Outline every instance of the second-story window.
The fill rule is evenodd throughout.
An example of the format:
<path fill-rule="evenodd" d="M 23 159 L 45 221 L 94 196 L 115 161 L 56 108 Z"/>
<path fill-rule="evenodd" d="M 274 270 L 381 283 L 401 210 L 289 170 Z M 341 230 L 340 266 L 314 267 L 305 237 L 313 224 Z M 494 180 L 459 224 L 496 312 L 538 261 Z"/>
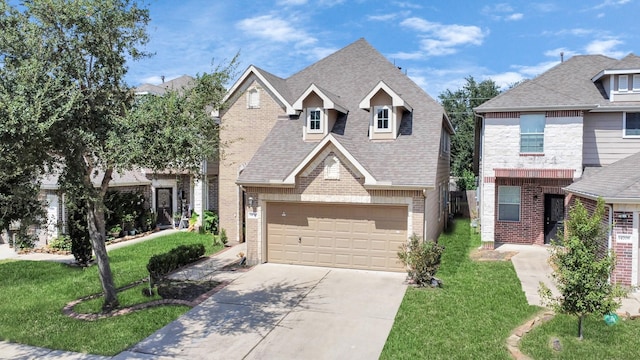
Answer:
<path fill-rule="evenodd" d="M 545 114 L 526 114 L 520 116 L 520 153 L 544 153 L 544 138 L 545 118 Z"/>
<path fill-rule="evenodd" d="M 628 91 L 628 75 L 620 75 L 618 78 L 618 91 L 624 92 Z"/>
<path fill-rule="evenodd" d="M 389 106 L 375 106 L 374 109 L 374 123 L 376 131 L 390 131 L 390 115 L 391 111 Z"/>
<path fill-rule="evenodd" d="M 632 76 L 632 80 L 633 78 L 632 91 L 636 92 L 640 91 L 640 74 L 636 74 Z"/>
<path fill-rule="evenodd" d="M 625 112 L 623 115 L 623 132 L 624 130 L 623 137 L 640 137 L 640 113 Z"/>
<path fill-rule="evenodd" d="M 307 126 L 309 132 L 322 132 L 322 110 L 319 108 L 309 108 L 307 111 Z"/>

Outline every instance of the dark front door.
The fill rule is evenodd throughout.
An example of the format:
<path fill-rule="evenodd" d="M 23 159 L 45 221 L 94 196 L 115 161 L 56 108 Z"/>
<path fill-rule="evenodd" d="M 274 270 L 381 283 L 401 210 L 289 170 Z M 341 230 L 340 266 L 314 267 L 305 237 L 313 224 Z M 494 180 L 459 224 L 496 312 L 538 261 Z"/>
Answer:
<path fill-rule="evenodd" d="M 545 194 L 545 206 L 544 210 L 545 228 L 545 233 L 544 244 L 550 244 L 551 240 L 556 239 L 557 231 L 563 227 L 564 215 L 564 195 L 559 195 Z"/>
<path fill-rule="evenodd" d="M 173 226 L 172 208 L 173 210 L 172 201 L 172 196 L 173 188 L 156 188 L 156 202 L 157 224 L 159 226 Z"/>

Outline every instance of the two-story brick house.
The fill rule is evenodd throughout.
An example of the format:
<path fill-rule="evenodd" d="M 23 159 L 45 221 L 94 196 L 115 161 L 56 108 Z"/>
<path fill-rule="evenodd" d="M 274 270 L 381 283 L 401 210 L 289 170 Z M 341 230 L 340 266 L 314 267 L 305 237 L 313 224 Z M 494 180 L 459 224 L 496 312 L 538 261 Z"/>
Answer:
<path fill-rule="evenodd" d="M 607 196 L 606 188 L 597 189 L 601 184 L 621 182 L 614 170 L 607 170 L 608 166 L 619 161 L 634 161 L 625 158 L 640 152 L 640 57 L 631 54 L 621 60 L 598 55 L 575 56 L 540 75 L 505 92 L 476 108 L 477 141 L 481 233 L 483 248 L 493 248 L 496 243 L 547 244 L 555 235 L 573 201 L 578 198 L 592 206 L 598 196 Z M 635 245 L 635 280 L 631 281 L 632 268 L 628 272 L 628 281 L 621 276 L 616 281 L 637 284 L 637 208 L 630 205 L 616 205 L 610 196 L 607 202 L 613 209 L 614 217 L 606 216 L 615 225 L 616 208 L 625 213 L 625 219 L 636 219 L 629 227 L 629 248 Z M 615 242 L 603 240 L 603 247 L 615 249 Z M 600 173 L 609 175 L 591 179 L 591 174 Z"/>
<path fill-rule="evenodd" d="M 251 65 L 232 87 L 227 97 L 229 106 L 220 113 L 221 130 L 220 135 L 225 150 L 220 163 L 220 227 L 226 229 L 231 240 L 247 240 L 247 256 L 250 263 L 270 262 L 381 270 L 403 270 L 397 259 L 398 248 L 414 233 L 427 239 L 437 239 L 447 220 L 447 189 L 449 169 L 449 136 L 453 131 L 442 107 L 362 38 L 286 79 L 280 78 Z"/>

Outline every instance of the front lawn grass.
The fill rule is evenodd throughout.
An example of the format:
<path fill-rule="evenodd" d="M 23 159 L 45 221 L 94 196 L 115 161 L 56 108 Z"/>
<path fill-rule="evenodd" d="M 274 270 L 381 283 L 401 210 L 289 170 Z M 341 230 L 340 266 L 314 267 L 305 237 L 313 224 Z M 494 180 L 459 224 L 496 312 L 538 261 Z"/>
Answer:
<path fill-rule="evenodd" d="M 189 308 L 182 306 L 166 306 L 142 310 L 131 314 L 103 319 L 91 322 L 73 319 L 62 314 L 62 308 L 69 302 L 101 291 L 96 265 L 85 269 L 52 262 L 20 261 L 0 262 L 0 335 L 0 339 L 15 342 L 49 348 L 104 355 L 114 355 L 140 341 L 186 312 Z M 201 243 L 205 245 L 207 255 L 219 251 L 221 247 L 213 247 L 212 236 L 181 232 L 161 237 L 108 252 L 116 288 L 149 276 L 145 266 L 152 255 L 166 252 L 179 245 Z M 123 300 L 128 301 L 126 295 Z"/>
<path fill-rule="evenodd" d="M 615 325 L 608 327 L 601 316 L 587 316 L 584 325 L 584 337 L 582 341 L 578 340 L 578 322 L 577 317 L 565 315 L 557 315 L 552 320 L 534 329 L 521 340 L 520 349 L 526 354 L 536 359 L 640 359 L 640 342 L 637 337 L 640 332 L 640 320 L 621 320 Z M 553 350 L 552 343 L 557 338 L 560 342 L 560 351 Z"/>
<path fill-rule="evenodd" d="M 380 359 L 510 359 L 505 344 L 511 331 L 536 313 L 540 308 L 528 305 L 515 271 L 511 262 L 474 262 L 469 257 L 470 249 L 478 247 L 480 243 L 479 236 L 470 230 L 469 221 L 465 219 L 456 219 L 452 230 L 440 236 L 439 243 L 445 246 L 441 267 L 437 275 L 443 282 L 443 289 L 419 288 L 409 287 L 405 295 L 382 353 Z"/>

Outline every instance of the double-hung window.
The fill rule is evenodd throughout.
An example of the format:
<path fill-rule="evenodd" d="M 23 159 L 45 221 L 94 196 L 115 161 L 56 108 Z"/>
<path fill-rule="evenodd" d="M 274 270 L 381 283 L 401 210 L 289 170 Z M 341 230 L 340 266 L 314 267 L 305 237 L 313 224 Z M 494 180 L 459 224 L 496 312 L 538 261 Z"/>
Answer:
<path fill-rule="evenodd" d="M 628 75 L 620 75 L 618 78 L 618 91 L 623 92 L 627 92 L 629 88 L 628 85 Z"/>
<path fill-rule="evenodd" d="M 520 221 L 521 188 L 518 186 L 498 186 L 498 221 L 512 221 L 516 222 Z"/>
<path fill-rule="evenodd" d="M 544 153 L 544 138 L 545 118 L 545 114 L 525 114 L 520 116 L 520 153 Z"/>
<path fill-rule="evenodd" d="M 623 137 L 640 137 L 640 112 L 624 112 L 623 115 L 623 132 L 624 130 Z"/>
<path fill-rule="evenodd" d="M 307 120 L 308 132 L 322 132 L 322 110 L 319 108 L 309 108 L 307 111 Z"/>
<path fill-rule="evenodd" d="M 389 106 L 374 106 L 374 122 L 375 130 L 381 132 L 390 131 L 390 116 L 391 112 Z"/>

